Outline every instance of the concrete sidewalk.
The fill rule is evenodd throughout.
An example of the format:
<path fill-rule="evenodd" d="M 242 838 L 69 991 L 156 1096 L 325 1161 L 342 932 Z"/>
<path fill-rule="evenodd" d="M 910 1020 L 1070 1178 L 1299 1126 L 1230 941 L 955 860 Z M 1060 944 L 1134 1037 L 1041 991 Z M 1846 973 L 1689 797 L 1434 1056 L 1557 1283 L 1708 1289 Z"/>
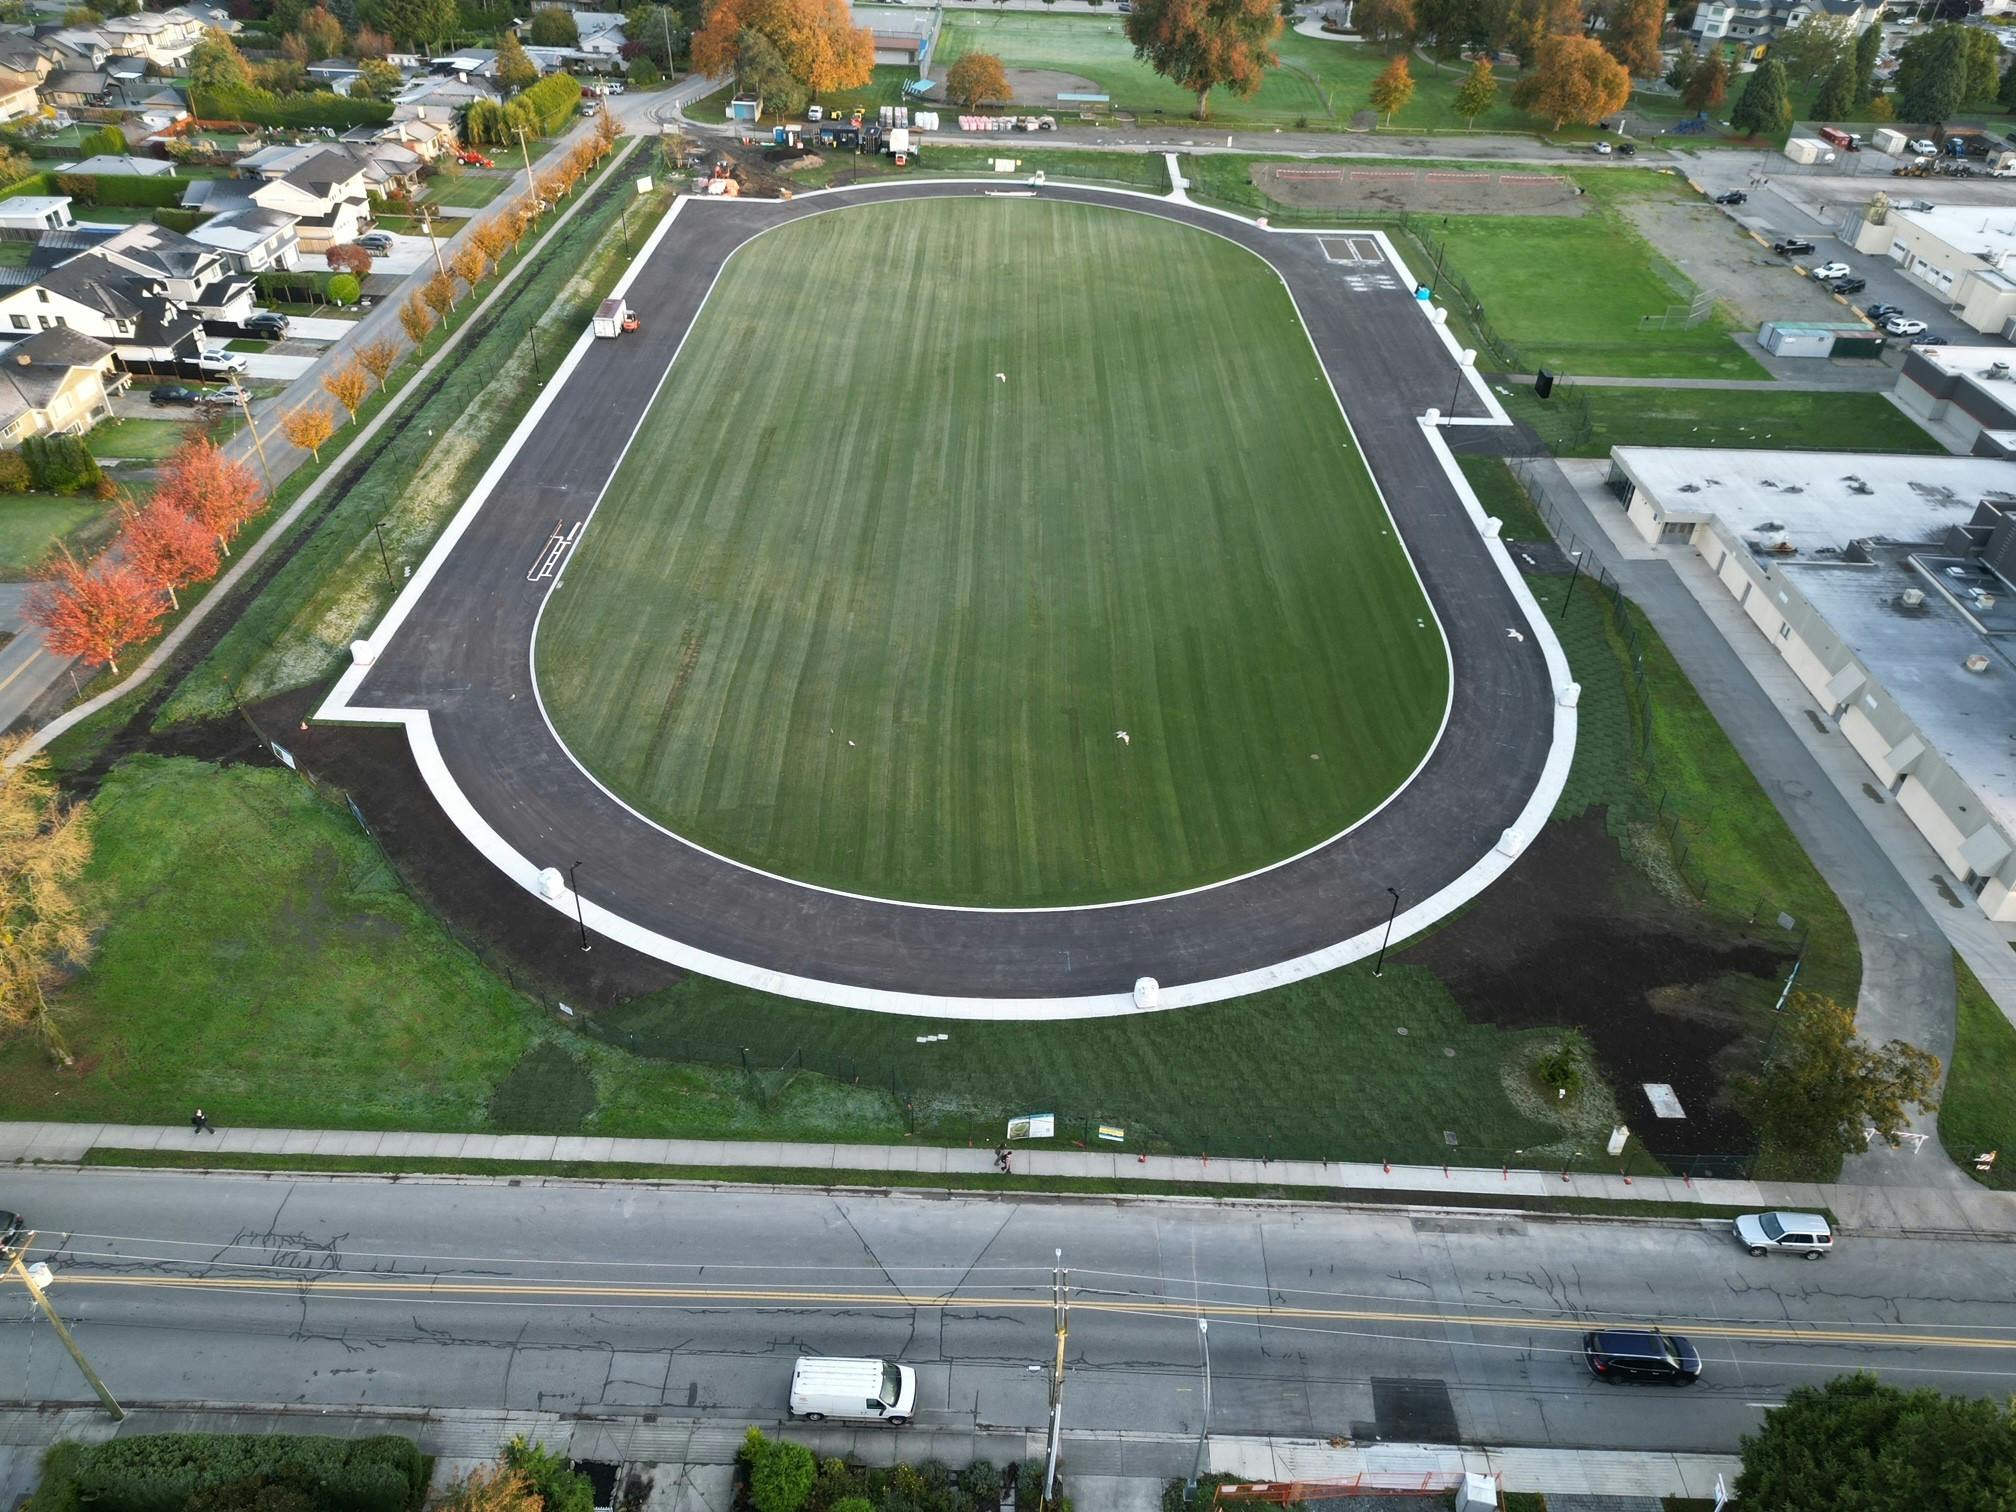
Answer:
<path fill-rule="evenodd" d="M 1787 1209 L 1828 1208 L 1847 1232 L 2016 1239 L 2016 1196 L 1973 1186 L 1809 1184 L 1625 1176 L 1551 1171 L 1147 1155 L 1101 1151 L 1016 1149 L 1013 1174 L 1119 1182 L 1205 1184 L 1233 1199 L 1252 1187 L 1344 1191 L 1378 1200 L 1431 1205 L 1443 1197 L 1522 1199 L 1567 1197 L 1614 1202 L 1619 1217 L 1644 1204 Z M 846 1186 L 848 1173 L 993 1174 L 993 1151 L 930 1146 L 632 1139 L 596 1137 L 226 1128 L 199 1135 L 185 1127 L 20 1122 L 0 1124 L 0 1160 L 73 1164 L 94 1150 L 195 1151 L 224 1158 L 250 1154 L 501 1161 L 520 1163 L 581 1162 L 722 1169 L 831 1173 L 832 1183 Z"/>
<path fill-rule="evenodd" d="M 343 1412 L 249 1404 L 208 1403 L 186 1408 L 131 1406 L 126 1423 L 116 1425 L 99 1409 L 0 1409 L 0 1507 L 33 1488 L 41 1451 L 59 1439 L 88 1443 L 162 1432 L 302 1433 L 350 1438 L 382 1434 L 409 1436 L 437 1460 L 436 1490 L 494 1456 L 518 1434 L 578 1461 L 614 1463 L 648 1471 L 658 1488 L 703 1491 L 685 1500 L 651 1498 L 650 1508 L 727 1508 L 723 1468 L 733 1463 L 746 1423 L 667 1414 L 661 1407 L 640 1406 L 634 1416 L 564 1417 L 549 1413 L 413 1409 Z M 1640 1499 L 1655 1512 L 1661 1496 L 1713 1499 L 1718 1475 L 1733 1485 L 1741 1463 L 1736 1456 L 1592 1450 L 1357 1443 L 1212 1435 L 1205 1468 L 1253 1480 L 1327 1482 L 1376 1477 L 1388 1484 L 1412 1484 L 1469 1471 L 1500 1476 L 1503 1490 Z M 1159 1508 L 1163 1484 L 1188 1477 L 1197 1441 L 1189 1435 L 1066 1430 L 1061 1447 L 1066 1489 L 1087 1512 Z M 984 1458 L 999 1466 L 1043 1457 L 1045 1442 L 1041 1431 L 914 1425 L 901 1431 L 776 1422 L 759 1425 L 812 1448 L 819 1457 L 840 1456 L 875 1465 L 935 1459 L 957 1469 Z"/>

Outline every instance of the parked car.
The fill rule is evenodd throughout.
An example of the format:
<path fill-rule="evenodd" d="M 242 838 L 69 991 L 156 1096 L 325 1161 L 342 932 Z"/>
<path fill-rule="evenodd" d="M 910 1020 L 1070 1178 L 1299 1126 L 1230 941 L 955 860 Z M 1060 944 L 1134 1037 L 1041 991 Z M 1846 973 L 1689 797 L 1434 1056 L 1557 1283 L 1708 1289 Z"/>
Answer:
<path fill-rule="evenodd" d="M 156 406 L 196 404 L 201 396 L 201 391 L 190 386 L 179 384 L 162 384 L 149 389 L 149 403 Z"/>
<path fill-rule="evenodd" d="M 1913 139 L 1908 145 L 1910 151 L 1915 154 L 1924 155 L 1936 155 L 1938 151 L 1937 145 L 1931 139 Z"/>
<path fill-rule="evenodd" d="M 1884 322 L 1884 330 L 1891 336 L 1909 337 L 1922 334 L 1929 328 L 1926 322 L 1901 316 L 1892 316 Z"/>
<path fill-rule="evenodd" d="M 1838 295 L 1849 296 L 1863 292 L 1866 288 L 1866 280 L 1858 277 L 1839 278 L 1828 285 L 1830 291 Z"/>
<path fill-rule="evenodd" d="M 395 246 L 391 233 L 380 230 L 365 232 L 357 238 L 356 244 L 374 256 L 381 256 L 391 252 Z"/>
<path fill-rule="evenodd" d="M 1910 339 L 1910 344 L 1915 347 L 1942 346 L 1948 344 L 1947 337 L 1931 334 L 1923 334 Z"/>
<path fill-rule="evenodd" d="M 1809 1261 L 1819 1259 L 1831 1251 L 1833 1240 L 1830 1226 L 1823 1215 L 1775 1211 L 1737 1216 L 1731 1228 L 1735 1237 L 1754 1257 L 1777 1252 L 1800 1254 Z"/>
<path fill-rule="evenodd" d="M 1772 251 L 1782 256 L 1806 255 L 1815 251 L 1815 245 L 1811 241 L 1795 238 L 1788 238 L 1772 243 Z"/>
<path fill-rule="evenodd" d="M 235 383 L 203 391 L 202 398 L 205 402 L 236 407 L 241 404 L 249 404 L 252 397 L 249 390 Z"/>
<path fill-rule="evenodd" d="M 244 354 L 230 351 L 226 347 L 214 346 L 203 350 L 195 359 L 195 367 L 207 374 L 234 374 L 244 371 L 248 361 Z"/>
<path fill-rule="evenodd" d="M 1810 270 L 1810 276 L 1817 281 L 1828 281 L 1851 276 L 1852 268 L 1844 262 L 1831 261 Z"/>
<path fill-rule="evenodd" d="M 1870 319 L 1880 323 L 1892 317 L 1903 314 L 1902 307 L 1877 301 L 1866 306 L 1864 312 Z"/>
<path fill-rule="evenodd" d="M 1716 196 L 1713 202 L 1718 205 L 1731 206 L 1741 205 L 1747 203 L 1747 192 L 1738 190 L 1731 190 Z"/>
<path fill-rule="evenodd" d="M 1611 155 L 1614 150 L 1612 144 L 1607 141 L 1597 141 L 1591 145 L 1591 151 L 1599 155 Z"/>
<path fill-rule="evenodd" d="M 620 79 L 610 79 L 603 84 L 604 92 L 610 95 L 623 95 L 626 91 L 626 83 Z"/>
<path fill-rule="evenodd" d="M 1649 1330 L 1609 1329 L 1586 1332 L 1583 1337 L 1585 1363 L 1597 1379 L 1621 1383 L 1659 1383 L 1684 1386 L 1698 1380 L 1703 1370 L 1699 1354 L 1687 1339 L 1655 1328 Z"/>
<path fill-rule="evenodd" d="M 282 313 L 262 310 L 255 313 L 244 322 L 244 328 L 249 335 L 260 338 L 277 340 L 284 339 L 291 325 L 289 318 Z"/>
<path fill-rule="evenodd" d="M 1616 145 L 1616 151 L 1619 155 L 1627 157 L 1635 156 L 1637 149 L 1636 144 L 1631 142 L 1622 142 Z"/>
<path fill-rule="evenodd" d="M 9 1254 L 27 1231 L 25 1222 L 19 1214 L 5 1210 L 0 1210 L 0 1255 Z"/>

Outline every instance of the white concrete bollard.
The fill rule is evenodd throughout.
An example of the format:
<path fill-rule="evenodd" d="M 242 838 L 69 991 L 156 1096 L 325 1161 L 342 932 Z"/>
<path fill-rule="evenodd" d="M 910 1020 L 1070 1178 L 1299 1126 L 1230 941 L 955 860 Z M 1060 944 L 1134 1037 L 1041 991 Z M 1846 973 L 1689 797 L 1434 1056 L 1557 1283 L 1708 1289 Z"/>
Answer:
<path fill-rule="evenodd" d="M 1580 685 L 1576 682 L 1570 682 L 1562 686 L 1558 696 L 1558 702 L 1561 707 L 1572 708 L 1579 706 Z"/>
<path fill-rule="evenodd" d="M 1483 525 L 1482 533 L 1485 539 L 1499 539 L 1502 531 L 1502 520 L 1497 517 L 1487 517 Z"/>
<path fill-rule="evenodd" d="M 1159 985 L 1156 979 L 1147 976 L 1137 979 L 1134 989 L 1134 1003 L 1138 1009 L 1151 1009 L 1157 1007 L 1159 1000 Z"/>
<path fill-rule="evenodd" d="M 554 867 L 545 867 L 538 873 L 538 892 L 541 897 L 550 901 L 556 901 L 565 895 L 566 890 L 563 876 L 560 870 Z"/>
<path fill-rule="evenodd" d="M 1522 851 L 1528 839 L 1522 830 L 1515 826 L 1506 828 L 1494 850 L 1507 857 L 1517 857 Z"/>
<path fill-rule="evenodd" d="M 350 649 L 354 665 L 368 667 L 374 664 L 376 656 L 375 647 L 367 640 L 356 640 L 351 643 Z"/>

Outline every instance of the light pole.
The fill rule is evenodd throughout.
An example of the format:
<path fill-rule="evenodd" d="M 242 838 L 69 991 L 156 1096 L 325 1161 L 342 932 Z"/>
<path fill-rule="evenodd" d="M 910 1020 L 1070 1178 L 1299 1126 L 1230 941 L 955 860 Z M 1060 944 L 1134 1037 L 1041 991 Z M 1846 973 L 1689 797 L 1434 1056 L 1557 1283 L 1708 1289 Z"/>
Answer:
<path fill-rule="evenodd" d="M 1574 566 L 1569 586 L 1565 594 L 1561 616 L 1564 620 L 1579 577 L 1582 565 L 1583 551 L 1577 550 L 1570 553 Z"/>
<path fill-rule="evenodd" d="M 1455 416 L 1455 407 L 1460 398 L 1468 371 L 1474 366 L 1478 355 L 1475 349 L 1463 349 L 1458 356 L 1458 368 L 1455 388 L 1444 425 L 1453 425 Z"/>
<path fill-rule="evenodd" d="M 21 1252 L 35 1237 L 31 1234 L 26 1236 L 8 1253 L 8 1272 L 20 1280 L 51 1325 L 101 1402 L 115 1420 L 124 1420 L 126 1413 L 91 1366 L 65 1324 L 48 1302 L 44 1290 L 53 1280 L 53 1273 L 47 1265 L 39 1262 L 32 1269 L 23 1263 Z"/>
<path fill-rule="evenodd" d="M 1185 1488 L 1185 1502 L 1194 1500 L 1201 1475 L 1207 1449 L 1211 1410 L 1211 1376 L 1208 1337 L 1208 1318 L 1197 1319 L 1202 1363 L 1203 1397 L 1203 1412 L 1196 1452 L 1191 1473 Z"/>
<path fill-rule="evenodd" d="M 581 948 L 584 953 L 591 950 L 592 946 L 585 928 L 585 920 L 581 895 L 576 880 L 576 874 L 582 862 L 578 860 L 569 867 L 569 887 L 573 894 L 576 905 L 577 923 L 580 933 Z"/>
<path fill-rule="evenodd" d="M 533 373 L 535 380 L 535 387 L 544 384 L 539 375 L 540 361 L 536 339 L 536 316 L 533 324 L 528 325 L 526 334 L 530 345 Z"/>
<path fill-rule="evenodd" d="M 374 522 L 373 527 L 381 553 L 381 560 L 389 587 L 397 587 L 389 565 L 389 557 L 383 537 L 382 530 L 382 521 Z"/>
<path fill-rule="evenodd" d="M 1392 899 L 1381 947 L 1376 961 L 1373 976 L 1378 977 L 1383 976 L 1383 961 L 1388 947 L 1401 896 L 1397 890 L 1389 886 L 1387 890 Z"/>

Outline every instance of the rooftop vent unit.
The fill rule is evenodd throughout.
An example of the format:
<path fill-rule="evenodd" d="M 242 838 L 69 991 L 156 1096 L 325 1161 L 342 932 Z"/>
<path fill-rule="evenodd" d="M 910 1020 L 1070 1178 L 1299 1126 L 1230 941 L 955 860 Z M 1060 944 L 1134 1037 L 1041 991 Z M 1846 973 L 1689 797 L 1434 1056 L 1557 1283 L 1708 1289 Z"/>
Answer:
<path fill-rule="evenodd" d="M 2006 380 L 2010 378 L 2012 370 L 2009 362 L 1997 361 L 1989 364 L 1984 372 L 1984 377 L 1991 379 Z"/>
<path fill-rule="evenodd" d="M 1900 596 L 1900 603 L 1907 608 L 1918 608 L 1923 605 L 1925 597 L 1924 590 L 1915 587 L 1904 590 Z"/>
<path fill-rule="evenodd" d="M 1963 664 L 1966 670 L 1975 674 L 1984 673 L 1988 668 L 1990 663 L 1988 657 L 1984 653 L 1977 652 L 1969 655 L 1965 660 Z"/>
<path fill-rule="evenodd" d="M 1974 607 L 1978 610 L 1984 612 L 1991 610 L 1995 607 L 1996 599 L 1994 595 L 1981 589 L 1978 588 L 1971 590 L 1971 597 Z"/>

